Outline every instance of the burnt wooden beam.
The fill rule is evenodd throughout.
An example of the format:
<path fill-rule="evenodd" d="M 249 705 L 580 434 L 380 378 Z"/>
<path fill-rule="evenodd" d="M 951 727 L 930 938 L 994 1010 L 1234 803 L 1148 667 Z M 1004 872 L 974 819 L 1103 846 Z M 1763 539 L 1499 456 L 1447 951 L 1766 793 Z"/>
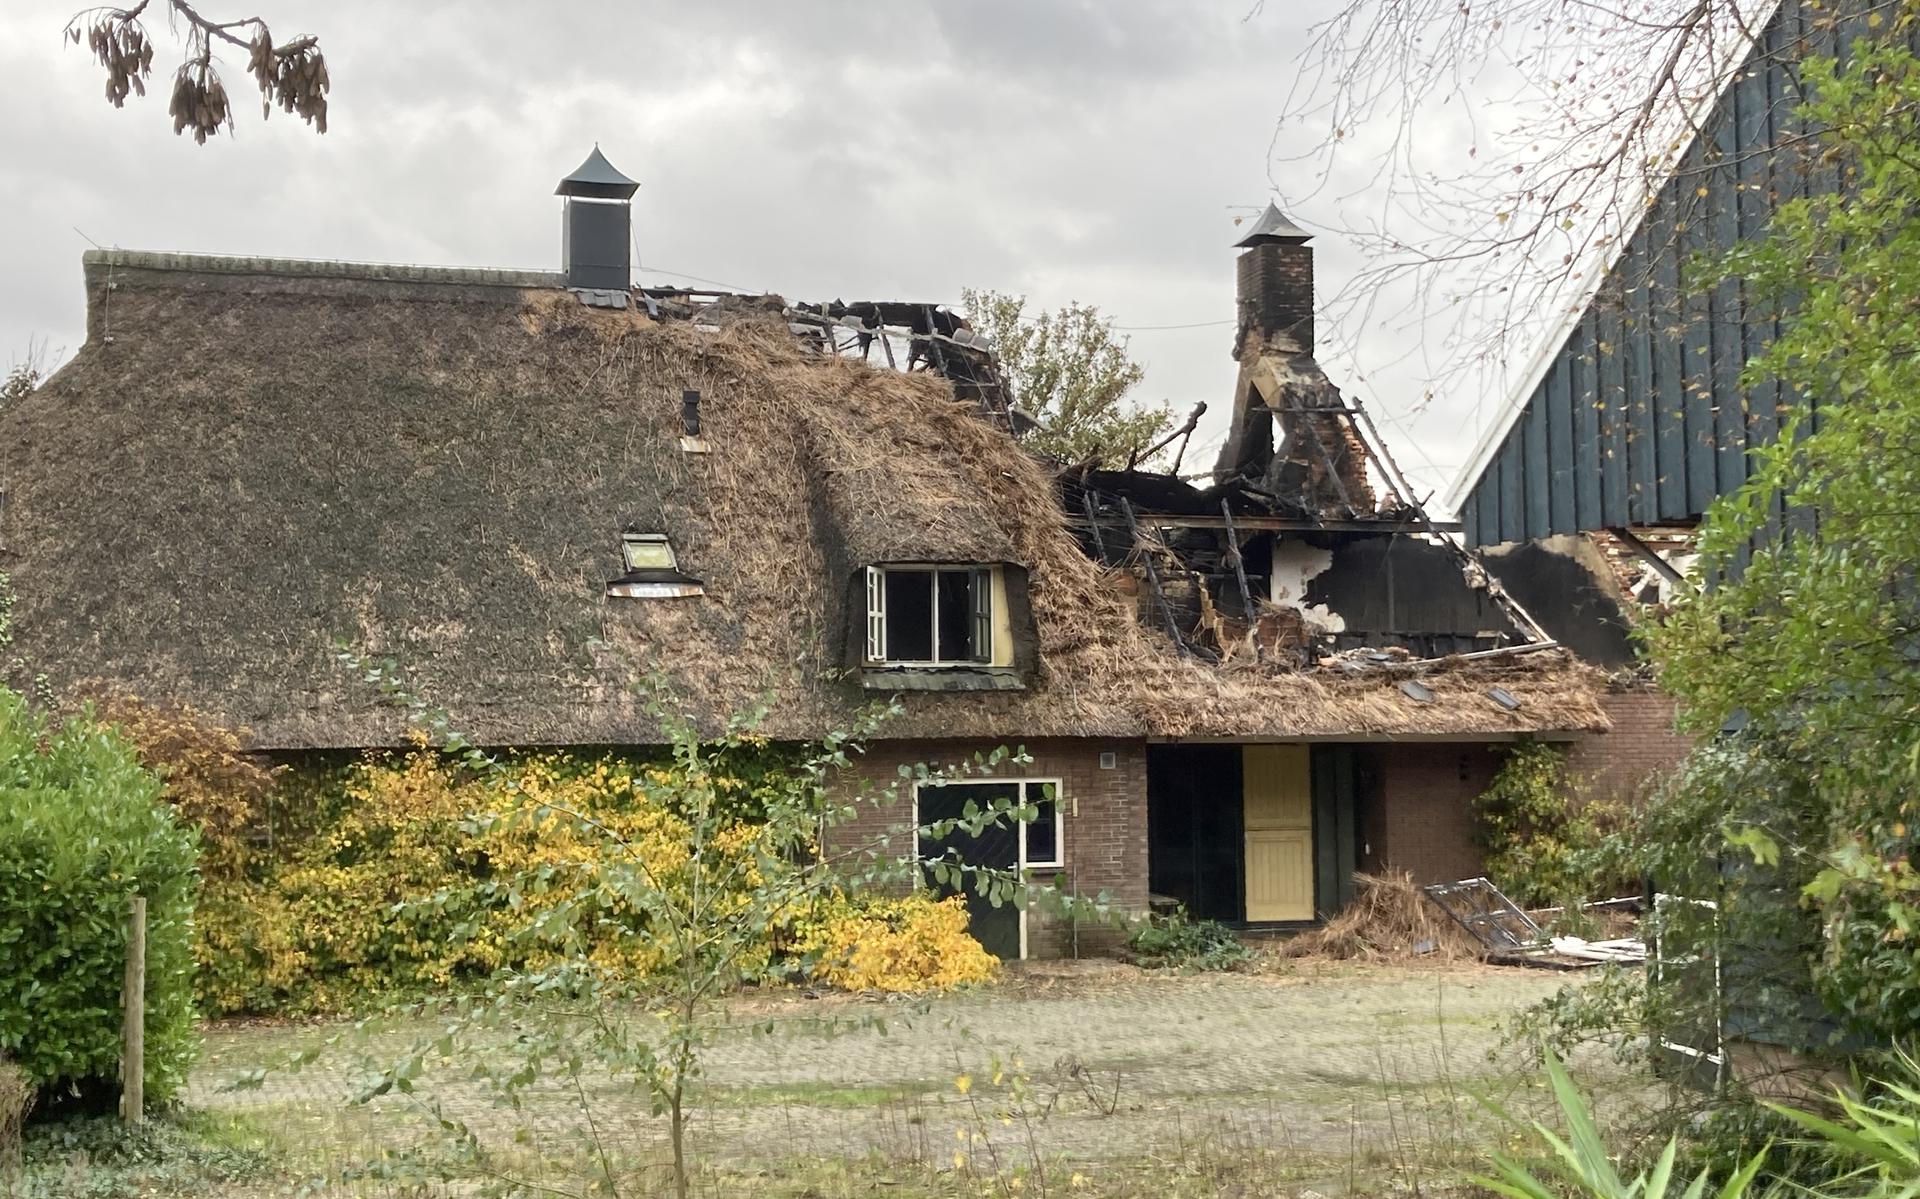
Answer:
<path fill-rule="evenodd" d="M 1096 559 L 1103 567 L 1105 564 L 1106 552 L 1103 535 L 1096 514 L 1091 490 L 1083 488 L 1081 494 L 1083 506 L 1086 516 L 1086 525 L 1090 529 L 1096 550 Z"/>
<path fill-rule="evenodd" d="M 1693 585 L 1685 576 L 1659 555 L 1651 546 L 1625 527 L 1615 526 L 1606 530 L 1625 544 L 1659 575 L 1670 583 L 1681 588 L 1691 590 Z"/>
<path fill-rule="evenodd" d="M 1252 515 L 1231 516 L 1232 528 L 1247 532 L 1318 532 L 1392 534 L 1429 531 L 1439 534 L 1462 532 L 1462 526 L 1459 521 L 1433 521 L 1419 517 L 1378 519 L 1316 519 Z M 1143 513 L 1135 517 L 1142 525 L 1159 528 L 1224 529 L 1229 528 L 1229 520 L 1221 516 Z"/>
<path fill-rule="evenodd" d="M 1141 459 L 1148 458 L 1176 440 L 1184 438 L 1190 439 L 1197 426 L 1198 421 L 1208 408 L 1204 400 L 1196 403 L 1187 421 L 1154 445 L 1130 457 L 1128 470 L 1133 470 L 1133 463 Z M 1184 457 L 1185 445 L 1183 445 L 1180 454 L 1176 459 L 1173 468 L 1169 473 L 1177 473 L 1180 457 Z"/>
<path fill-rule="evenodd" d="M 1182 653 L 1189 652 L 1188 646 L 1180 634 L 1170 606 L 1160 582 L 1159 575 L 1151 550 L 1141 553 L 1150 587 L 1165 624 L 1167 633 Z M 1139 527 L 1130 500 L 1123 496 L 1121 500 L 1122 509 L 1127 521 L 1131 542 L 1135 549 L 1141 549 Z"/>
<path fill-rule="evenodd" d="M 1250 622 L 1254 620 L 1255 611 L 1239 545 L 1237 531 L 1228 501 L 1222 498 L 1221 507 L 1231 562 L 1243 605 L 1243 611 Z"/>

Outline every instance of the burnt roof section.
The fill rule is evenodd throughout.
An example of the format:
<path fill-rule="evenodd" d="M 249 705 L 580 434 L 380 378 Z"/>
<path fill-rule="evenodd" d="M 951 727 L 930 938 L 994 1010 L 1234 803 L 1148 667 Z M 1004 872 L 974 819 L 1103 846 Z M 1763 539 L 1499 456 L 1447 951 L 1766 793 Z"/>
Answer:
<path fill-rule="evenodd" d="M 1311 239 L 1311 234 L 1301 228 L 1270 202 L 1265 211 L 1248 234 L 1235 243 L 1236 248 L 1248 248 L 1269 244 L 1303 244 Z"/>
<path fill-rule="evenodd" d="M 560 181 L 554 194 L 583 198 L 621 200 L 630 199 L 640 186 L 639 182 L 624 175 L 607 160 L 597 145 L 580 166 Z"/>
<path fill-rule="evenodd" d="M 936 374 L 873 367 L 795 336 L 778 301 L 675 319 L 584 306 L 549 275 L 95 252 L 86 255 L 90 338 L 74 359 L 36 392 L 0 412 L 0 476 L 8 483 L 0 561 L 15 589 L 13 660 L 66 691 L 93 679 L 187 702 L 279 749 L 403 744 L 404 718 L 337 664 L 336 640 L 402 663 L 412 685 L 475 742 L 505 745 L 636 744 L 660 739 L 636 683 L 663 677 L 705 729 L 766 701 L 769 737 L 805 738 L 843 727 L 870 697 L 847 673 L 858 572 L 865 563 L 939 560 L 1007 563 L 1027 571 L 1037 665 L 1021 691 L 909 694 L 886 737 L 1476 737 L 1606 727 L 1590 676 L 1568 660 L 1284 672 L 1207 666 L 1139 622 L 1124 580 L 1080 552 L 1043 468 Z M 612 528 L 659 529 L 705 594 L 672 603 L 608 601 L 603 590 L 621 567 Z M 713 454 L 680 453 L 681 395 L 697 388 Z M 1396 685 L 1414 672 L 1441 698 L 1416 706 Z M 116 561 L 138 585 L 101 585 L 99 560 Z M 1513 713 L 1484 696 L 1494 684 L 1523 699 Z"/>

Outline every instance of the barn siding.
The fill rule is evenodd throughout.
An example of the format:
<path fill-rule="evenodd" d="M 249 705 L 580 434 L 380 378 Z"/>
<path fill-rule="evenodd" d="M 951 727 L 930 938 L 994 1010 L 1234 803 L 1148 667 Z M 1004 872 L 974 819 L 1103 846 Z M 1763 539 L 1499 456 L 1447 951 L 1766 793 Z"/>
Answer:
<path fill-rule="evenodd" d="M 1863 22 L 1832 23 L 1809 16 L 1808 0 L 1783 0 L 1754 48 L 1537 383 L 1497 447 L 1461 496 L 1465 535 L 1471 544 L 1489 544 L 1618 526 L 1693 522 L 1716 497 L 1738 488 L 1748 476 L 1754 453 L 1777 437 L 1786 407 L 1804 401 L 1768 379 L 1744 388 L 1742 368 L 1780 332 L 1779 313 L 1749 301 L 1738 279 L 1703 288 L 1688 260 L 1763 234 L 1780 202 L 1838 186 L 1830 167 L 1802 174 L 1799 150 L 1779 145 L 1801 134 L 1794 108 L 1801 101 L 1797 55 L 1843 55 L 1850 40 L 1867 32 Z M 1771 533 L 1784 515 L 1777 499 Z"/>

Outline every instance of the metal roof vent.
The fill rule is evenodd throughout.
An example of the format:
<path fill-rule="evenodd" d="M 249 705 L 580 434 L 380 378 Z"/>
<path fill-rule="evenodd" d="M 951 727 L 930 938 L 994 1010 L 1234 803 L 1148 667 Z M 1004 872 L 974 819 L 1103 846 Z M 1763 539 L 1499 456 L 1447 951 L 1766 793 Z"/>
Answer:
<path fill-rule="evenodd" d="M 631 211 L 629 201 L 640 185 L 613 167 L 596 146 L 584 162 L 558 184 L 555 194 L 566 197 L 563 213 L 562 267 L 568 288 L 628 291 L 631 286 Z"/>
<path fill-rule="evenodd" d="M 704 454 L 710 451 L 709 443 L 703 438 L 700 408 L 700 391 L 692 389 L 685 389 L 682 396 L 682 434 L 679 439 L 679 447 L 683 452 Z"/>

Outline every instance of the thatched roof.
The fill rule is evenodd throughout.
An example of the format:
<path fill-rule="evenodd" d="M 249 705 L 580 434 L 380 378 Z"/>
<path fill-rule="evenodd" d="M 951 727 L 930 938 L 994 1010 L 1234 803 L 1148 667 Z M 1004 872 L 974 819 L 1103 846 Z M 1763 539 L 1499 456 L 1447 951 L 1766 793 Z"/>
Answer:
<path fill-rule="evenodd" d="M 196 258 L 110 251 L 88 254 L 89 338 L 76 359 L 0 417 L 0 567 L 12 576 L 14 669 L 66 688 L 94 678 L 188 701 L 280 748 L 392 744 L 402 733 L 396 716 L 334 661 L 336 639 L 400 661 L 416 689 L 479 741 L 508 744 L 640 743 L 654 738 L 633 683 L 657 673 L 709 721 L 772 694 L 772 736 L 818 735 L 872 696 L 842 675 L 851 584 L 858 566 L 884 560 L 992 561 L 1027 569 L 1040 664 L 1024 691 L 911 695 L 888 735 L 977 737 L 1473 735 L 1605 727 L 1588 674 L 1553 654 L 1423 673 L 1434 701 L 1409 700 L 1389 671 L 1278 675 L 1195 664 L 1136 621 L 1115 577 L 1077 549 L 1041 468 L 932 379 L 808 353 L 779 322 L 744 318 L 719 332 L 582 305 L 548 275 Z M 665 531 L 706 595 L 672 602 L 606 598 L 603 584 L 620 573 L 620 531 Z M 681 391 L 700 390 L 708 455 L 678 449 Z M 1511 713 L 1485 696 L 1492 684 L 1521 700 Z"/>

